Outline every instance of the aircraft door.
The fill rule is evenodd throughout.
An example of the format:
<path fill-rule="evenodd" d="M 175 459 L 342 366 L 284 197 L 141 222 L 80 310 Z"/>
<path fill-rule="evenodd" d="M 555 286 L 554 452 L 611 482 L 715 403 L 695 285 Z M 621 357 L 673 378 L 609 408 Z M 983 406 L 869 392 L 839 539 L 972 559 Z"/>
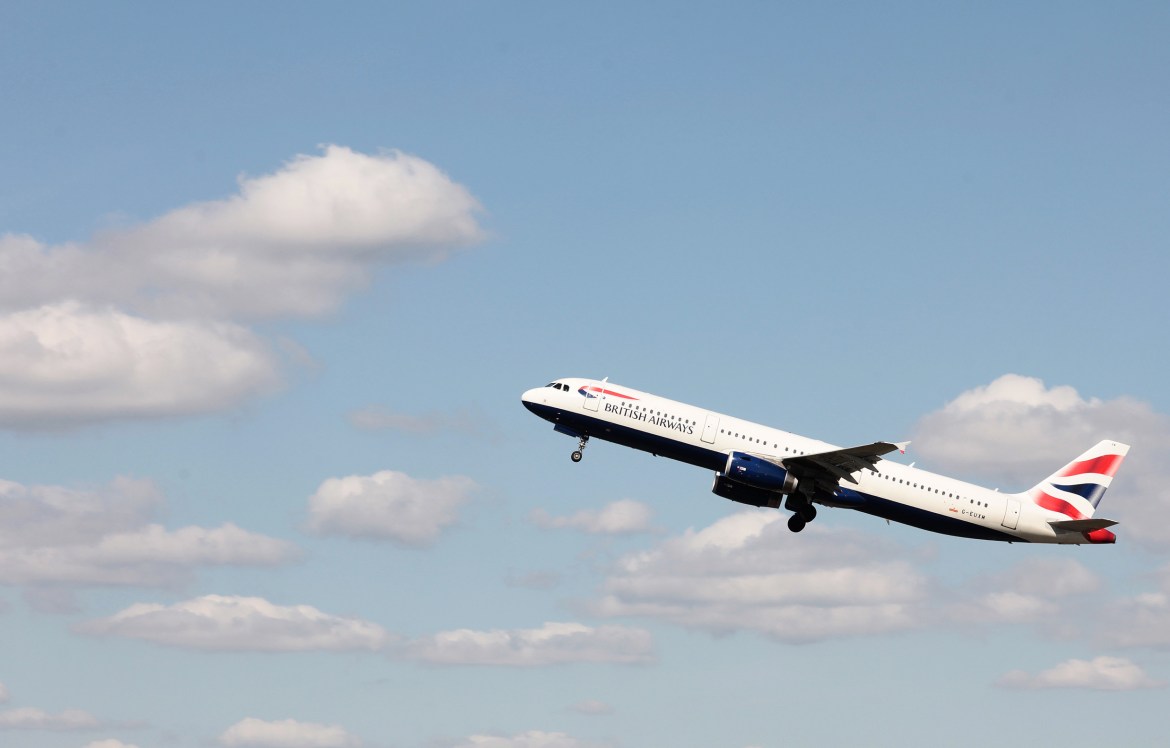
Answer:
<path fill-rule="evenodd" d="M 718 425 L 719 419 L 717 415 L 712 414 L 708 414 L 705 423 L 701 438 L 703 442 L 714 444 L 716 435 L 718 431 Z"/>
<path fill-rule="evenodd" d="M 1021 508 L 1020 502 L 1017 499 L 1007 498 L 1007 506 L 1002 524 L 1006 528 L 1015 530 L 1017 526 Z"/>
<path fill-rule="evenodd" d="M 591 411 L 598 411 L 602 396 L 600 388 L 586 387 L 582 387 L 582 391 L 585 396 L 584 401 L 584 409 Z"/>

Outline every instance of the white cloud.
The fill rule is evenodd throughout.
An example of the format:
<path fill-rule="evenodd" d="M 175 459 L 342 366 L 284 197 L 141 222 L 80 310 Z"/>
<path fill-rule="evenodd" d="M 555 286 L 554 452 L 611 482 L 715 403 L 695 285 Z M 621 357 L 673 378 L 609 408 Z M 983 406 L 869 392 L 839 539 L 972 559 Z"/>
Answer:
<path fill-rule="evenodd" d="M 927 573 L 928 553 L 904 548 L 874 536 L 817 523 L 795 537 L 786 527 L 785 514 L 771 510 L 745 510 L 722 518 L 707 527 L 665 539 L 649 549 L 624 555 L 611 566 L 596 596 L 586 606 L 594 615 L 656 619 L 710 633 L 754 632 L 782 642 L 797 643 L 942 627 L 952 630 L 1007 625 L 1034 625 L 1050 635 L 1077 636 L 1088 632 L 1094 617 L 1086 613 L 1103 587 L 1100 577 L 1080 563 L 1068 558 L 1029 558 L 997 574 L 945 581 Z"/>
<path fill-rule="evenodd" d="M 1059 664 L 1050 669 L 1032 675 L 1017 669 L 1006 674 L 997 682 L 1001 687 L 1029 689 L 1077 688 L 1099 690 L 1124 691 L 1166 687 L 1166 682 L 1151 678 L 1137 665 L 1127 659 L 1114 657 L 1101 656 L 1088 661 L 1072 659 Z"/>
<path fill-rule="evenodd" d="M 654 661 L 653 644 L 650 633 L 642 629 L 619 626 L 590 627 L 579 623 L 547 622 L 539 629 L 522 629 L 479 631 L 464 629 L 444 632 L 411 641 L 403 650 L 403 656 L 432 664 L 534 667 L 569 663 L 598 662 L 626 664 L 639 664 Z"/>
<path fill-rule="evenodd" d="M 966 391 L 938 410 L 921 418 L 915 430 L 914 443 L 925 467 L 938 471 L 971 473 L 995 486 L 1014 491 L 1029 488 L 1102 439 L 1115 439 L 1133 446 L 1101 505 L 1101 514 L 1122 520 L 1121 534 L 1158 547 L 1170 546 L 1170 494 L 1163 489 L 1170 480 L 1170 418 L 1153 410 L 1149 404 L 1127 397 L 1105 400 L 1083 397 L 1071 386 L 1046 387 L 1041 380 L 1008 373 L 985 386 Z"/>
<path fill-rule="evenodd" d="M 641 502 L 627 499 L 609 503 L 600 510 L 581 510 L 568 517 L 552 517 L 543 509 L 534 509 L 531 515 L 531 522 L 544 529 L 561 528 L 570 528 L 593 534 L 628 534 L 646 532 L 651 529 L 650 523 L 653 513 L 652 508 Z"/>
<path fill-rule="evenodd" d="M 433 480 L 417 479 L 400 472 L 382 471 L 369 476 L 353 476 L 326 479 L 309 500 L 309 517 L 306 528 L 316 534 L 387 540 L 406 546 L 425 547 L 433 544 L 442 531 L 457 521 L 459 507 L 468 501 L 476 485 L 471 479 L 460 476 L 449 476 Z"/>
<path fill-rule="evenodd" d="M 384 646 L 389 636 L 382 627 L 363 620 L 330 615 L 308 605 L 282 606 L 254 597 L 208 595 L 168 606 L 142 603 L 133 605 L 109 617 L 77 624 L 75 630 L 84 634 L 140 639 L 162 645 L 187 649 L 217 651 L 256 651 L 279 652 L 323 650 L 327 651 L 378 650 Z"/>
<path fill-rule="evenodd" d="M 0 711 L 0 729 L 25 729 L 62 731 L 91 729 L 101 727 L 103 723 L 90 713 L 80 710 L 70 709 L 57 713 L 50 713 L 40 709 L 28 707 L 24 707 Z"/>
<path fill-rule="evenodd" d="M 0 316 L 0 428 L 64 427 L 116 418 L 152 418 L 210 412 L 232 406 L 249 397 L 271 391 L 278 385 L 277 364 L 268 347 L 247 329 L 225 322 L 153 321 L 109 309 L 88 308 L 70 301 Z"/>
<path fill-rule="evenodd" d="M 375 267 L 407 261 L 441 259 L 451 250 L 476 242 L 485 236 L 476 219 L 480 207 L 472 195 L 431 164 L 398 151 L 369 155 L 328 144 L 320 155 L 295 157 L 272 174 L 239 179 L 238 193 L 229 198 L 184 206 L 146 223 L 104 230 L 86 242 L 48 246 L 27 235 L 0 235 L 0 414 L 0 428 L 59 428 L 107 420 L 180 416 L 224 410 L 279 385 L 278 362 L 270 346 L 233 320 L 319 316 L 335 310 L 349 294 L 368 284 Z M 304 351 L 286 341 L 280 348 L 303 360 Z"/>
<path fill-rule="evenodd" d="M 599 716 L 612 714 L 613 710 L 612 706 L 605 702 L 594 699 L 588 699 L 576 703 L 570 706 L 569 709 L 580 714 L 591 716 Z"/>
<path fill-rule="evenodd" d="M 1100 591 L 1102 585 L 1100 577 L 1074 559 L 1037 557 L 1024 560 L 1000 573 L 973 580 L 958 590 L 958 599 L 944 603 L 941 609 L 942 619 L 954 625 L 968 625 L 1014 623 L 1037 623 L 1053 633 L 1076 634 L 1079 625 L 1087 625 L 1091 621 L 1079 615 L 1064 615 L 1070 607 Z"/>
<path fill-rule="evenodd" d="M 86 744 L 85 748 L 138 748 L 138 745 L 126 743 L 116 739 L 106 739 L 102 740 L 94 741 Z"/>
<path fill-rule="evenodd" d="M 1160 569 L 1157 576 L 1160 583 L 1158 590 L 1143 592 L 1113 601 L 1106 609 L 1102 622 L 1101 640 L 1108 645 L 1120 647 L 1139 647 L 1170 651 L 1170 563 Z"/>
<path fill-rule="evenodd" d="M 1050 598 L 1061 598 L 1077 595 L 1088 595 L 1099 591 L 1103 583 L 1097 574 L 1076 560 L 1069 558 L 1036 557 L 1024 560 L 1008 571 L 994 578 L 992 583 L 1000 587 L 1009 587 L 1023 594 L 1038 595 Z"/>
<path fill-rule="evenodd" d="M 104 586 L 174 586 L 189 580 L 195 568 L 210 566 L 277 566 L 297 558 L 299 549 L 287 542 L 244 530 L 229 522 L 215 529 L 192 526 L 171 530 L 151 521 L 164 502 L 153 482 L 120 477 L 103 489 L 81 490 L 58 486 L 28 486 L 0 479 L 0 583 L 25 586 L 34 601 L 43 599 L 51 607 L 70 608 L 61 587 Z"/>
<path fill-rule="evenodd" d="M 0 301 L 11 309 L 37 306 L 69 298 L 100 304 L 111 303 L 143 310 L 235 317 L 314 316 L 334 309 L 346 295 L 365 284 L 374 265 L 418 259 L 441 259 L 449 250 L 484 238 L 475 216 L 481 209 L 472 195 L 433 165 L 417 157 L 396 152 L 368 155 L 330 144 L 318 156 L 298 155 L 273 174 L 239 179 L 238 193 L 230 198 L 188 205 L 141 225 L 104 231 L 88 243 L 48 247 L 26 236 L 0 237 Z"/>
<path fill-rule="evenodd" d="M 561 732 L 548 732 L 533 730 L 511 736 L 475 735 L 470 736 L 456 746 L 456 748 L 592 748 L 600 745 L 582 741 Z"/>
<path fill-rule="evenodd" d="M 338 725 L 328 725 L 292 720 L 266 721 L 255 718 L 246 718 L 227 729 L 219 738 L 220 744 L 234 748 L 355 748 L 363 743 L 359 738 Z"/>
<path fill-rule="evenodd" d="M 802 642 L 842 636 L 867 635 L 912 628 L 922 624 L 918 609 L 925 596 L 928 580 L 897 549 L 860 534 L 814 526 L 794 539 L 779 512 L 750 510 L 727 516 L 700 531 L 689 530 L 681 536 L 667 539 L 649 551 L 630 554 L 617 561 L 604 583 L 601 598 L 593 603 L 593 610 L 601 615 L 661 618 L 683 626 L 719 633 L 750 629 L 781 641 Z"/>

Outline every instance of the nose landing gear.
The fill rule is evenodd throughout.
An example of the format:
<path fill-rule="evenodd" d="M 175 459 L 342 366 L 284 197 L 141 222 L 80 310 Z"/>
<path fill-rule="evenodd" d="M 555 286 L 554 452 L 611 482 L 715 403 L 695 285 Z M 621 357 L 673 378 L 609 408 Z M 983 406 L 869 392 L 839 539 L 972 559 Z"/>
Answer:
<path fill-rule="evenodd" d="M 578 449 L 571 454 L 571 458 L 573 462 L 580 462 L 583 457 L 583 452 L 586 447 L 589 437 L 583 434 L 579 439 Z"/>

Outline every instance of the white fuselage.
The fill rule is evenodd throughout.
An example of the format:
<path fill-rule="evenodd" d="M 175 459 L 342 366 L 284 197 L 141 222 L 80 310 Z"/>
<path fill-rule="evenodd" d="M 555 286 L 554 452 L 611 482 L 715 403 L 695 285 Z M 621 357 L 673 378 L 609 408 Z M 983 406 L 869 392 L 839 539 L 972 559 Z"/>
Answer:
<path fill-rule="evenodd" d="M 595 437 L 719 471 L 733 451 L 766 456 L 782 463 L 787 458 L 838 450 L 834 445 L 603 381 L 567 377 L 523 393 L 522 400 L 531 411 L 557 425 L 558 430 L 576 436 Z M 1079 533 L 1055 531 L 1049 521 L 1068 518 L 1034 504 L 1027 494 L 1007 494 L 909 466 L 882 460 L 872 470 L 860 470 L 853 474 L 856 484 L 843 481 L 832 500 L 818 500 L 821 504 L 852 509 L 945 534 L 984 539 L 1052 543 L 1087 543 Z"/>

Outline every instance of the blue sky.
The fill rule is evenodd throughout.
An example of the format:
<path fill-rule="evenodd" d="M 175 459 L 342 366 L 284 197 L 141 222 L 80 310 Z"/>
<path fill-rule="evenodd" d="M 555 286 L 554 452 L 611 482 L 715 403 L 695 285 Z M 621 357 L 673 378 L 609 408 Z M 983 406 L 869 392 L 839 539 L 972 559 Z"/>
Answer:
<path fill-rule="evenodd" d="M 1170 401 L 1165 388 L 1170 169 L 1169 10 L 1159 3 L 537 4 L 463 2 L 406 4 L 23 4 L 0 8 L 0 449 L 0 744 L 34 748 L 183 746 L 582 748 L 587 746 L 982 745 L 993 731 L 1001 743 L 1160 745 L 1170 663 Z M 1019 491 L 1106 436 L 1134 444 L 1102 511 L 1121 520 L 1116 547 L 1024 547 L 945 538 L 835 510 L 793 537 L 775 512 L 746 511 L 709 493 L 706 473 L 598 442 L 573 466 L 572 443 L 520 408 L 519 393 L 560 376 L 595 376 L 839 444 L 913 438 L 907 462 Z"/>

